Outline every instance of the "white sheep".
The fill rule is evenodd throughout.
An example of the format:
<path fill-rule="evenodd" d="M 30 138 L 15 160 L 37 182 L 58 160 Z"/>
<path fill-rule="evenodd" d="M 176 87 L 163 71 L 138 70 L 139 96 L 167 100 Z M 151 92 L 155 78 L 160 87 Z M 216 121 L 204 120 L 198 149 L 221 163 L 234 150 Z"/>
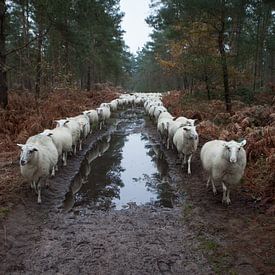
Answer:
<path fill-rule="evenodd" d="M 83 142 L 86 139 L 90 132 L 90 120 L 87 114 L 82 114 L 75 117 L 66 118 L 70 121 L 76 121 L 80 126 L 80 133 L 79 146 L 79 150 L 82 150 Z"/>
<path fill-rule="evenodd" d="M 165 111 L 161 113 L 158 118 L 158 123 L 160 119 L 165 118 L 169 118 L 174 119 L 174 117 L 167 111 Z"/>
<path fill-rule="evenodd" d="M 99 107 L 100 108 L 105 107 L 110 109 L 110 107 L 109 103 L 101 103 Z"/>
<path fill-rule="evenodd" d="M 246 139 L 239 143 L 233 140 L 228 142 L 221 140 L 213 140 L 204 144 L 200 153 L 202 164 L 204 169 L 208 172 L 209 176 L 207 183 L 208 188 L 210 181 L 212 184 L 213 193 L 216 194 L 217 193 L 215 185 L 217 183 L 221 183 L 223 188 L 223 195 L 222 202 L 228 204 L 232 203 L 229 196 L 230 192 L 229 188 L 233 185 L 237 184 L 241 179 L 243 175 L 246 165 L 246 153 L 243 147 L 246 143 Z"/>
<path fill-rule="evenodd" d="M 167 143 L 168 133 L 169 124 L 174 121 L 172 119 L 172 118 L 167 116 L 168 117 L 163 117 L 159 119 L 158 118 L 157 130 L 160 135 L 163 142 L 165 144 Z"/>
<path fill-rule="evenodd" d="M 58 154 L 57 150 L 50 137 L 39 134 L 38 135 L 30 137 L 25 144 L 16 144 L 21 147 L 20 164 L 20 168 L 22 176 L 30 183 L 32 188 L 37 189 L 38 197 L 38 203 L 41 203 L 41 189 L 42 183 L 46 182 L 47 179 L 50 174 L 54 175 L 55 167 L 57 164 L 58 158 Z"/>
<path fill-rule="evenodd" d="M 63 162 L 63 166 L 66 166 L 67 164 L 67 154 L 72 151 L 72 136 L 71 132 L 68 128 L 64 127 L 60 127 L 50 130 L 48 129 L 44 130 L 42 134 L 44 134 L 52 138 L 53 142 L 55 145 L 57 149 L 59 157 L 61 157 Z"/>
<path fill-rule="evenodd" d="M 195 125 L 196 119 L 190 119 L 183 116 L 179 116 L 181 117 L 177 117 L 175 120 L 176 122 L 180 122 L 182 125 L 186 125 L 193 126 Z"/>
<path fill-rule="evenodd" d="M 68 128 L 71 132 L 72 138 L 72 144 L 74 155 L 76 155 L 77 147 L 78 144 L 80 140 L 81 131 L 81 127 L 79 123 L 77 121 L 73 120 L 63 119 L 59 119 L 61 120 L 56 120 L 57 125 L 56 128 L 59 127 L 64 127 Z"/>
<path fill-rule="evenodd" d="M 196 119 L 190 119 L 181 116 L 175 119 L 171 122 L 169 124 L 168 129 L 167 146 L 166 144 L 167 149 L 169 149 L 171 143 L 172 150 L 173 148 L 173 138 L 176 132 L 180 127 L 187 126 L 194 126 Z"/>
<path fill-rule="evenodd" d="M 188 174 L 191 174 L 191 161 L 193 153 L 197 150 L 198 142 L 198 135 L 196 131 L 196 126 L 183 126 L 185 127 L 180 127 L 176 132 L 173 138 L 173 142 L 180 156 L 181 159 L 183 154 L 184 158 L 182 165 L 183 166 L 186 162 L 187 160 L 188 164 Z"/>
<path fill-rule="evenodd" d="M 110 109 L 106 107 L 101 107 L 96 109 L 98 114 L 99 122 L 99 126 L 101 131 L 103 125 L 105 125 L 106 121 L 110 118 L 111 114 Z"/>
<path fill-rule="evenodd" d="M 163 106 L 159 106 L 154 110 L 154 114 L 153 115 L 156 122 L 158 121 L 158 117 L 159 117 L 161 113 L 166 112 L 167 112 L 167 109 Z"/>
<path fill-rule="evenodd" d="M 96 125 L 98 124 L 98 114 L 96 110 L 91 109 L 91 110 L 84 111 L 83 114 L 88 116 L 89 118 L 91 131 L 92 133 L 92 128 Z"/>
<path fill-rule="evenodd" d="M 117 111 L 118 106 L 118 102 L 115 98 L 115 100 L 112 100 L 109 104 L 110 110 L 113 112 Z"/>

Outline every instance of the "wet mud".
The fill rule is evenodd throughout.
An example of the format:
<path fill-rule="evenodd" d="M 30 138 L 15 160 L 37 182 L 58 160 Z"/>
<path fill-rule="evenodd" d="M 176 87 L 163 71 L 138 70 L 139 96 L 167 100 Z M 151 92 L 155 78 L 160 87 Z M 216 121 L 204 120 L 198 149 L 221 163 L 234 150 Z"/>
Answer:
<path fill-rule="evenodd" d="M 272 222 L 242 198 L 237 189 L 232 192 L 232 206 L 226 207 L 221 204 L 221 191 L 215 198 L 205 186 L 205 176 L 202 171 L 197 153 L 192 164 L 192 175 L 187 175 L 186 171 L 182 171 L 174 152 L 165 150 L 161 144 L 154 124 L 145 117 L 141 108 L 121 111 L 110 121 L 108 127 L 91 135 L 86 141 L 83 151 L 68 161 L 68 166 L 60 169 L 55 178 L 51 179 L 49 188 L 42 191 L 42 205 L 37 205 L 35 196 L 27 185 L 22 195 L 22 203 L 15 207 L 0 229 L 0 274 L 196 274 L 272 274 L 274 263 L 274 234 Z M 260 234 L 266 229 L 265 235 Z"/>

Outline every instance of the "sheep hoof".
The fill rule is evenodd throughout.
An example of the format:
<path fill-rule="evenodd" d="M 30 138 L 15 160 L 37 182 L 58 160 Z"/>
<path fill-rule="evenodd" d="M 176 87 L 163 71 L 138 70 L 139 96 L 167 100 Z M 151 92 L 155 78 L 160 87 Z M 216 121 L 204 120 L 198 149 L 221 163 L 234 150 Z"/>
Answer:
<path fill-rule="evenodd" d="M 224 200 L 223 198 L 222 203 L 227 205 L 227 206 L 231 204 L 231 200 L 228 198 L 225 199 Z"/>

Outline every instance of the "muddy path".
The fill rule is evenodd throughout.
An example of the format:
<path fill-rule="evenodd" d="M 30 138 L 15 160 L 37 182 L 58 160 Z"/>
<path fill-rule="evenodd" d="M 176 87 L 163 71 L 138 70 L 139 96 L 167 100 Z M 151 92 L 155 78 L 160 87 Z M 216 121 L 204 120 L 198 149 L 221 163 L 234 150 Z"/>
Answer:
<path fill-rule="evenodd" d="M 229 208 L 222 205 L 220 192 L 215 198 L 205 187 L 205 177 L 202 172 L 197 154 L 194 159 L 191 177 L 186 174 L 177 163 L 176 153 L 163 149 L 153 123 L 145 118 L 142 109 L 128 110 L 123 111 L 110 121 L 108 128 L 92 135 L 86 140 L 84 150 L 70 160 L 67 167 L 62 168 L 52 180 L 49 188 L 42 193 L 43 205 L 37 205 L 35 196 L 27 185 L 22 195 L 22 203 L 15 207 L 0 229 L 0 274 L 167 274 L 271 274 L 274 270 L 274 220 L 264 215 L 249 202 L 243 200 L 241 194 L 234 190 L 232 194 L 232 204 Z"/>

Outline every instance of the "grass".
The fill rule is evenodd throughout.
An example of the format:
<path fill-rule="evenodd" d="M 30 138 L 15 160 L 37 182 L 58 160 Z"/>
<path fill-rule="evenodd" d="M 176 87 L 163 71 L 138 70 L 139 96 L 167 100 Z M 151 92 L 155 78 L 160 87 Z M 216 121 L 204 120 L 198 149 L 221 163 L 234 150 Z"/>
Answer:
<path fill-rule="evenodd" d="M 188 203 L 187 202 L 183 208 L 183 213 L 184 217 L 188 218 L 191 214 L 193 209 L 193 205 L 192 205 Z"/>
<path fill-rule="evenodd" d="M 9 213 L 10 209 L 6 207 L 0 207 L 0 220 L 4 219 Z"/>
<path fill-rule="evenodd" d="M 202 251 L 208 260 L 212 267 L 216 275 L 217 274 L 236 274 L 234 271 L 230 270 L 231 266 L 230 268 L 231 256 L 226 251 L 218 242 L 214 240 L 204 236 L 199 236 L 198 239 L 200 244 L 199 247 Z"/>

